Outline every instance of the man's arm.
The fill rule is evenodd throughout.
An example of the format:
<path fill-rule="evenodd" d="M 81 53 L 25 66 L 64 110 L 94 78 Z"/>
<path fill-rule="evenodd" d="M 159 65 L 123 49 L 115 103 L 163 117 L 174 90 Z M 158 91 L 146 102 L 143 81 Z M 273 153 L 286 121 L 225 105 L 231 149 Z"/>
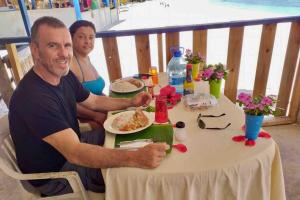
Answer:
<path fill-rule="evenodd" d="M 151 102 L 151 97 L 148 93 L 144 92 L 140 92 L 142 93 L 139 93 L 131 99 L 127 98 L 113 98 L 105 96 L 98 96 L 91 93 L 90 94 L 88 98 L 84 101 L 79 104 L 83 105 L 83 106 L 93 110 L 102 111 L 110 111 L 122 109 L 125 109 L 129 107 L 135 107 L 140 106 L 147 105 Z"/>
<path fill-rule="evenodd" d="M 77 103 L 77 117 L 91 121 L 93 121 L 98 124 L 102 126 L 107 117 L 107 113 L 96 111 L 94 111 L 83 106 Z"/>
<path fill-rule="evenodd" d="M 165 152 L 169 146 L 164 143 L 160 143 L 150 144 L 146 146 L 135 151 L 131 151 L 112 149 L 105 148 L 100 146 L 83 143 L 80 142 L 76 134 L 72 129 L 69 128 L 64 130 L 50 135 L 44 138 L 43 140 L 51 145 L 55 148 L 71 163 L 83 166 L 94 168 L 126 167 L 153 168 L 157 167 L 166 154 Z"/>

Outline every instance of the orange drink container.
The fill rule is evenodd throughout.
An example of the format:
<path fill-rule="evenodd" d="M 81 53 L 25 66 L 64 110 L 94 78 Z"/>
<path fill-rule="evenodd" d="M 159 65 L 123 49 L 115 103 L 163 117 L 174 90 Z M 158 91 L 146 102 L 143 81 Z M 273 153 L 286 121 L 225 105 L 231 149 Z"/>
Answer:
<path fill-rule="evenodd" d="M 149 73 L 151 76 L 153 85 L 157 85 L 158 83 L 158 75 L 157 68 L 156 67 L 152 67 L 149 69 Z"/>

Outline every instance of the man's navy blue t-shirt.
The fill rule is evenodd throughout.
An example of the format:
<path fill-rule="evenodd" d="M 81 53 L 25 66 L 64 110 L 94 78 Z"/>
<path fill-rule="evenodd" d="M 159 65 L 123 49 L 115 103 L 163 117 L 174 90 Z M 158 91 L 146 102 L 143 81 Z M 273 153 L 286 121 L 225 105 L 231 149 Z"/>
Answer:
<path fill-rule="evenodd" d="M 23 173 L 55 172 L 60 170 L 66 161 L 62 154 L 49 144 L 41 140 L 45 137 L 68 128 L 72 128 L 80 138 L 79 126 L 77 119 L 76 102 L 82 102 L 88 98 L 89 92 L 83 88 L 79 81 L 71 71 L 65 76 L 61 78 L 60 82 L 56 87 L 42 80 L 33 70 L 30 70 L 21 81 L 13 94 L 10 101 L 9 112 L 9 122 L 11 135 L 15 146 L 18 165 Z M 30 181 L 32 185 L 37 186 L 44 185 L 48 180 Z"/>

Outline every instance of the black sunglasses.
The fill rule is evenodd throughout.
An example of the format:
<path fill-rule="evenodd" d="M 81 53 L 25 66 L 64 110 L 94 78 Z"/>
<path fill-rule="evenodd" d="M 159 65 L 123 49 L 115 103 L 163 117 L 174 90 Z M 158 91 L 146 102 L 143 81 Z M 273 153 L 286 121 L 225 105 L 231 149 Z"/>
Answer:
<path fill-rule="evenodd" d="M 199 128 L 204 129 L 220 130 L 221 130 L 225 129 L 231 125 L 231 123 L 229 123 L 224 127 L 206 127 L 206 126 L 205 122 L 200 118 L 203 117 L 221 117 L 226 115 L 227 114 L 223 113 L 219 115 L 202 115 L 200 112 L 197 118 L 197 120 Z"/>

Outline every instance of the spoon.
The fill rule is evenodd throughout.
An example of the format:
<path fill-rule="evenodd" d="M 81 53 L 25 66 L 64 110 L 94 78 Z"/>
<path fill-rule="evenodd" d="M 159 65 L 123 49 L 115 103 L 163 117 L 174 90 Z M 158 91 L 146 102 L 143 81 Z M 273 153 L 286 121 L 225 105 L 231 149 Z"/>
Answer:
<path fill-rule="evenodd" d="M 188 150 L 187 149 L 186 145 L 182 144 L 173 144 L 172 147 L 173 147 L 179 151 L 183 153 L 184 153 Z"/>

